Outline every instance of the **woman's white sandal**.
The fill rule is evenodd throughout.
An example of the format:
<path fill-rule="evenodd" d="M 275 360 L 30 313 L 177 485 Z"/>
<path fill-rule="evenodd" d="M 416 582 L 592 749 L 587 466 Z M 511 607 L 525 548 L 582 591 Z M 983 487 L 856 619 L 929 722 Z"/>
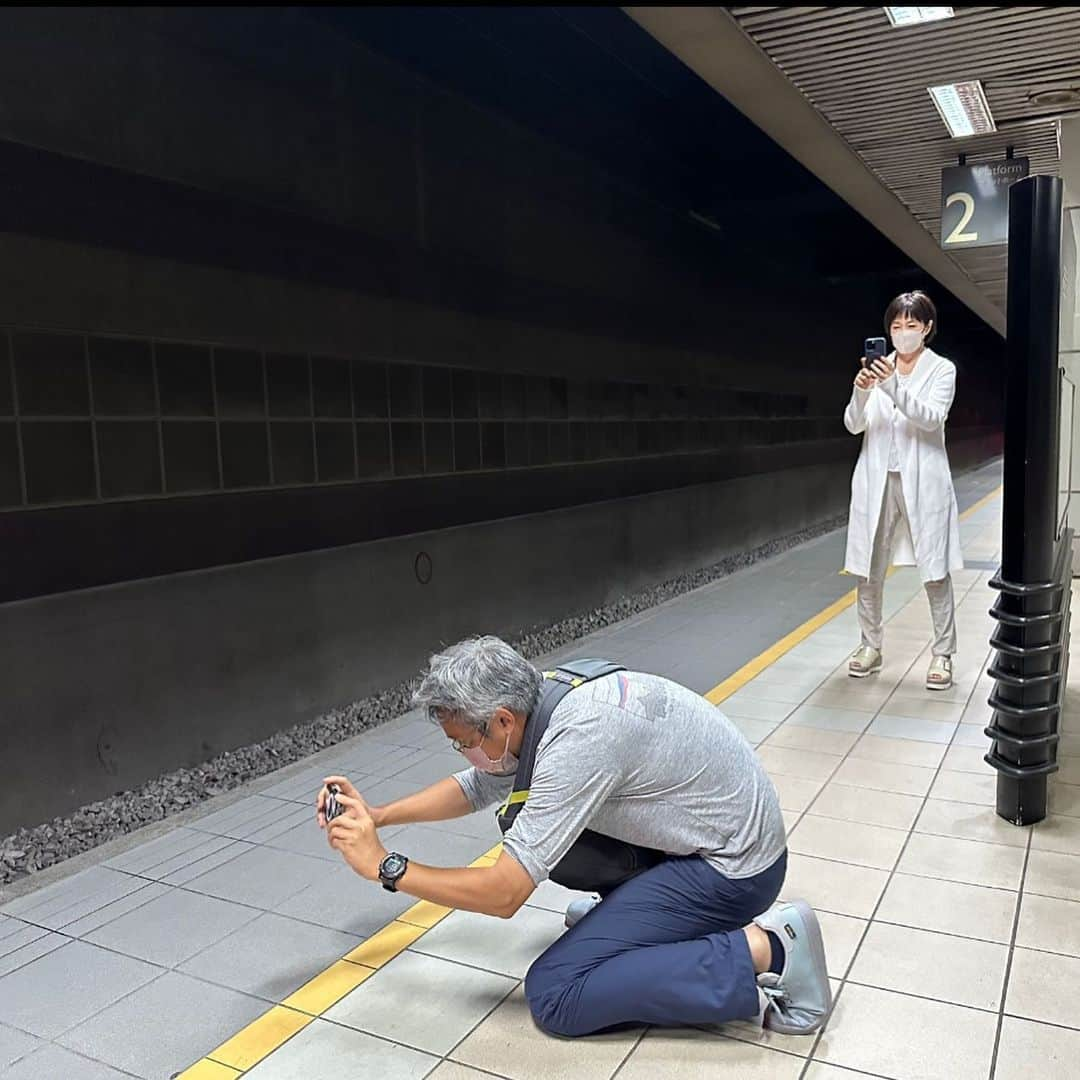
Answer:
<path fill-rule="evenodd" d="M 932 660 L 927 673 L 926 682 L 926 687 L 931 690 L 940 690 L 948 688 L 952 685 L 952 661 L 950 657 L 944 656 L 935 656 Z"/>

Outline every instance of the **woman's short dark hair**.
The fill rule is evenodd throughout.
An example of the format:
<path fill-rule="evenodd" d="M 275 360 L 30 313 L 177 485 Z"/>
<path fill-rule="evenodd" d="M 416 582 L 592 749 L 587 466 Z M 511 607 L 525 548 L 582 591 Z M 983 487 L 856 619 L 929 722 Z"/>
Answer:
<path fill-rule="evenodd" d="M 931 324 L 931 328 L 925 339 L 925 344 L 929 344 L 936 336 L 937 328 L 937 310 L 931 299 L 921 289 L 900 294 L 889 304 L 884 317 L 884 327 L 887 335 L 889 335 L 892 323 L 900 316 L 909 316 L 926 325 Z"/>

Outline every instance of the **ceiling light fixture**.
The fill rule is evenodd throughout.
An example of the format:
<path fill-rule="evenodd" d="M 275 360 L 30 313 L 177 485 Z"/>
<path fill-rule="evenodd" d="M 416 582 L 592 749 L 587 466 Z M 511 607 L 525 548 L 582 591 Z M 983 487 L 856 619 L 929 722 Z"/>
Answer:
<path fill-rule="evenodd" d="M 928 91 L 953 138 L 992 133 L 997 130 L 980 80 L 930 87 Z"/>
<path fill-rule="evenodd" d="M 893 27 L 901 27 L 942 20 L 954 17 L 954 9 L 950 7 L 885 7 L 884 9 Z"/>

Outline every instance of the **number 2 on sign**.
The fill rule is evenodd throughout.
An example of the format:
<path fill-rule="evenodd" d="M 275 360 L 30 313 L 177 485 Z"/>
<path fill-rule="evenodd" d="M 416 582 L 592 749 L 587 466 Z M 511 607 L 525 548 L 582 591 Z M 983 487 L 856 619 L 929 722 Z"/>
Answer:
<path fill-rule="evenodd" d="M 970 232 L 966 233 L 963 231 L 969 223 L 975 212 L 975 205 L 974 198 L 968 192 L 957 192 L 948 196 L 946 200 L 946 209 L 959 202 L 963 204 L 964 210 L 958 223 L 945 240 L 946 244 L 973 242 L 978 241 L 978 232 Z"/>

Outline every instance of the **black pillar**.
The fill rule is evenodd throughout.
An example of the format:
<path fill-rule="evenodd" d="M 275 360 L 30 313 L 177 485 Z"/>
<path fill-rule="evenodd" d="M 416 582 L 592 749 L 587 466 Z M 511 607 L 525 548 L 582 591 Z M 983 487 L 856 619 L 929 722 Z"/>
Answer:
<path fill-rule="evenodd" d="M 1057 729 L 1066 672 L 1071 567 L 1069 534 L 1058 529 L 1058 481 L 1060 388 L 1058 349 L 1062 183 L 1057 177 L 1037 176 L 1017 182 L 1010 191 L 1002 565 L 991 586 L 1000 592 L 991 613 L 999 624 L 990 641 L 997 653 L 989 671 L 996 684 L 990 700 L 995 715 L 985 732 L 995 741 L 985 760 L 998 770 L 997 813 L 1017 826 L 1031 824 L 1046 817 L 1047 775 L 1056 770 Z"/>

